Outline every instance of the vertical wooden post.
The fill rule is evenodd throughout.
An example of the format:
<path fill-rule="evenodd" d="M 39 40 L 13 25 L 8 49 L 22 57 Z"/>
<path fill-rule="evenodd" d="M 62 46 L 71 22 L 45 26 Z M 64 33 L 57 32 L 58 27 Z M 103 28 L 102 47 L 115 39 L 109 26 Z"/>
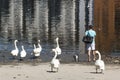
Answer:
<path fill-rule="evenodd" d="M 85 52 L 85 45 L 82 41 L 82 37 L 84 36 L 85 30 L 85 0 L 80 0 L 79 3 L 80 4 L 79 7 L 79 12 L 80 10 L 79 15 L 79 22 L 80 20 L 79 25 L 79 44 L 80 54 L 84 54 Z"/>
<path fill-rule="evenodd" d="M 89 25 L 93 25 L 93 11 L 94 7 L 93 9 L 94 5 L 93 7 L 94 2 L 93 4 L 94 0 L 89 0 L 88 6 L 87 6 L 89 9 Z"/>

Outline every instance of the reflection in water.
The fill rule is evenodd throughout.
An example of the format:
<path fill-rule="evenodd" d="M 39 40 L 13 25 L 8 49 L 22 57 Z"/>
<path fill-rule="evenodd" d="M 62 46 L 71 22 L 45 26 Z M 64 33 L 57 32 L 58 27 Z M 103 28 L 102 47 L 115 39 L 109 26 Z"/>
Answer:
<path fill-rule="evenodd" d="M 74 40 L 79 38 L 75 38 L 80 36 L 76 36 L 76 32 L 78 32 L 77 28 L 75 28 L 80 26 L 75 23 L 77 23 L 76 18 L 75 16 L 78 15 L 78 11 L 76 11 L 78 7 L 79 6 L 75 4 L 80 0 L 18 0 L 12 0 L 6 1 L 1 0 L 2 4 L 8 4 L 8 7 L 1 6 L 1 35 L 1 41 L 4 41 L 17 39 L 23 41 L 27 41 L 25 42 L 31 43 L 40 38 L 43 43 L 52 43 L 56 42 L 54 40 L 58 35 L 60 38 L 60 43 L 64 45 L 62 46 L 68 46 L 66 47 L 72 48 L 71 46 L 75 47 L 79 40 Z"/>
<path fill-rule="evenodd" d="M 81 40 L 85 30 L 84 25 L 85 27 L 85 18 L 86 14 L 85 9 L 87 5 L 85 5 L 86 1 L 82 0 L 0 0 L 0 17 L 1 21 L 0 19 L 1 26 L 0 24 L 0 50 L 10 51 L 14 46 L 13 45 L 13 41 L 16 39 L 20 40 L 19 41 L 18 45 L 21 50 L 20 46 L 23 44 L 29 53 L 32 51 L 33 47 L 33 43 L 35 43 L 36 44 L 38 39 L 42 40 L 41 41 L 41 44 L 44 49 L 43 48 L 43 53 L 50 53 L 46 51 L 48 50 L 49 51 L 50 50 L 56 46 L 55 40 L 56 36 L 60 38 L 60 42 L 59 42 L 62 49 L 66 54 L 69 53 L 73 54 L 76 53 L 80 53 L 80 50 L 83 54 L 84 52 L 84 45 Z M 90 18 L 88 24 L 92 24 L 92 8 L 90 8 L 90 14 L 88 18 Z M 67 52 L 65 51 L 68 50 Z"/>

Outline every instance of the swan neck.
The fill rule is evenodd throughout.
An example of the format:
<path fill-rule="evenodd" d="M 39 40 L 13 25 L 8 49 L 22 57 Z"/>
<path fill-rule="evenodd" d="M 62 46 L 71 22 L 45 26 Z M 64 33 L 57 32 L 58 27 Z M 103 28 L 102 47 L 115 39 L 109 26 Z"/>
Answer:
<path fill-rule="evenodd" d="M 57 39 L 56 43 L 57 41 L 57 47 L 59 47 L 59 44 Z"/>
<path fill-rule="evenodd" d="M 34 49 L 36 49 L 35 43 L 34 45 Z"/>
<path fill-rule="evenodd" d="M 24 47 L 22 45 L 22 50 L 24 50 Z"/>
<path fill-rule="evenodd" d="M 17 49 L 17 45 L 16 44 L 17 42 L 15 40 L 14 44 L 16 49 Z"/>
<path fill-rule="evenodd" d="M 53 58 L 54 59 L 56 59 L 57 55 L 57 52 L 55 50 L 55 54 Z"/>
<path fill-rule="evenodd" d="M 102 54 L 98 53 L 99 58 L 97 59 L 101 60 L 101 55 Z"/>
<path fill-rule="evenodd" d="M 39 49 L 41 47 L 39 42 L 38 45 Z"/>
<path fill-rule="evenodd" d="M 40 40 L 38 40 L 38 47 L 40 48 L 41 47 L 40 44 Z"/>

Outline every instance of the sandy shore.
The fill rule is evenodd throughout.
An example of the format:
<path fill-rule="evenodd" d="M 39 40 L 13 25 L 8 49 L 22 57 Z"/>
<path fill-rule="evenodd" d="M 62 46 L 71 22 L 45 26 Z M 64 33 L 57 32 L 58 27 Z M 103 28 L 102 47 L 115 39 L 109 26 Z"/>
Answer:
<path fill-rule="evenodd" d="M 77 64 L 73 63 L 67 64 L 63 64 L 61 63 L 60 67 L 59 72 L 52 72 L 50 71 L 50 67 L 49 63 L 40 63 L 35 65 L 19 63 L 16 65 L 0 65 L 0 80 L 109 80 L 120 79 L 120 65 L 114 65 L 112 64 L 106 65 L 106 71 L 105 69 L 104 74 L 97 73 L 96 75 L 95 70 L 95 66 L 90 64 L 91 65 L 83 64 L 79 64 L 81 63 Z"/>

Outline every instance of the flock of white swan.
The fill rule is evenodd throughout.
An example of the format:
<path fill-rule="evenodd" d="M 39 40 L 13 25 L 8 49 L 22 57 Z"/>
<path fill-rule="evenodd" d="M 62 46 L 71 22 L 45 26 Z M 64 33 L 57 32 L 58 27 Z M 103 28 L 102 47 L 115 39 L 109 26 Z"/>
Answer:
<path fill-rule="evenodd" d="M 57 70 L 57 72 L 60 64 L 59 58 L 58 60 L 57 56 L 61 55 L 61 48 L 59 46 L 59 41 L 58 43 L 59 38 L 57 36 L 56 41 L 57 45 L 56 48 L 52 49 L 52 50 L 54 53 L 55 54 L 50 63 L 51 65 L 51 70 L 52 72 L 55 67 Z M 34 48 L 31 54 L 32 56 L 33 54 L 36 58 L 40 56 L 42 49 L 41 45 L 40 44 L 40 40 L 38 40 L 38 42 L 37 47 L 34 43 Z M 18 57 L 19 51 L 19 50 L 17 46 L 17 44 L 18 40 L 15 40 L 14 42 L 15 50 L 14 48 L 11 52 L 11 54 L 13 57 L 14 59 L 17 55 Z M 22 49 L 20 52 L 20 60 L 23 60 L 27 55 L 26 49 L 25 51 L 23 44 L 21 47 Z"/>
<path fill-rule="evenodd" d="M 36 57 L 40 56 L 40 54 L 42 50 L 40 43 L 40 40 L 38 40 L 38 47 L 36 47 L 35 43 L 34 46 L 33 53 L 30 53 Z M 14 58 L 17 56 L 18 56 L 19 52 L 19 50 L 17 46 L 17 44 L 18 40 L 15 40 L 14 43 L 15 49 L 12 50 L 11 53 Z M 27 55 L 26 49 L 25 51 L 23 44 L 21 47 L 22 49 L 20 52 L 20 58 L 22 59 L 26 57 Z"/>
<path fill-rule="evenodd" d="M 56 69 L 56 71 L 57 73 L 59 68 L 60 62 L 60 60 L 56 57 L 60 55 L 61 55 L 61 49 L 59 45 L 59 41 L 58 43 L 59 39 L 57 36 L 56 41 L 57 45 L 56 48 L 52 49 L 53 53 L 54 51 L 54 56 L 51 61 L 50 63 L 51 65 L 51 71 L 55 71 L 52 69 Z M 97 74 L 99 69 L 102 74 L 105 69 L 105 64 L 103 60 L 101 60 L 101 56 L 100 52 L 96 50 L 95 53 L 98 54 L 98 58 L 95 62 L 96 72 Z M 40 40 L 38 40 L 38 46 L 37 48 L 35 44 L 34 43 L 34 48 L 32 53 L 30 53 L 36 57 L 39 57 L 42 50 L 42 48 L 40 44 Z M 11 53 L 13 57 L 18 56 L 19 52 L 19 50 L 17 46 L 17 44 L 18 40 L 16 40 L 14 41 L 15 49 L 11 51 Z M 20 57 L 21 59 L 25 58 L 27 54 L 25 50 L 23 45 L 21 46 L 22 50 L 20 52 Z"/>

